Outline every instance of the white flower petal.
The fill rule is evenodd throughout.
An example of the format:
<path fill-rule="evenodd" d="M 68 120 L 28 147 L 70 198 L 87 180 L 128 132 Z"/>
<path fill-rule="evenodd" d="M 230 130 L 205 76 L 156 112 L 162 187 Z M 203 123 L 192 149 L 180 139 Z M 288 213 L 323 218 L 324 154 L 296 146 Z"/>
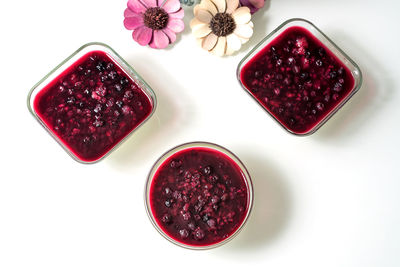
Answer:
<path fill-rule="evenodd" d="M 227 36 L 227 51 L 236 51 L 240 50 L 241 46 L 241 41 L 238 36 L 234 34 L 231 34 Z"/>
<path fill-rule="evenodd" d="M 216 46 L 211 51 L 214 55 L 221 56 L 223 56 L 225 54 L 226 48 L 226 37 L 219 37 Z"/>
<path fill-rule="evenodd" d="M 201 9 L 196 10 L 195 15 L 197 19 L 205 23 L 209 23 L 211 20 L 213 16 L 212 17 L 211 13 L 206 10 L 199 8 Z"/>
<path fill-rule="evenodd" d="M 250 9 L 247 7 L 240 7 L 232 13 L 232 17 L 233 17 L 237 25 L 244 24 L 248 23 L 250 21 L 251 17 Z"/>
<path fill-rule="evenodd" d="M 212 0 L 202 0 L 198 6 L 210 12 L 213 16 L 217 13 L 218 13 L 218 12 L 217 8 L 213 2 L 210 1 Z M 194 14 L 196 14 L 195 12 Z"/>
<path fill-rule="evenodd" d="M 212 0 L 212 1 L 215 5 L 217 7 L 218 11 L 222 13 L 225 12 L 226 8 L 226 0 Z"/>
<path fill-rule="evenodd" d="M 202 45 L 204 38 L 196 38 L 196 42 L 198 45 L 198 46 L 202 47 Z"/>
<path fill-rule="evenodd" d="M 192 34 L 197 38 L 199 38 L 207 36 L 211 31 L 210 26 L 206 24 L 203 25 L 199 27 L 192 28 Z"/>
<path fill-rule="evenodd" d="M 218 36 L 212 33 L 211 32 L 208 36 L 203 39 L 202 44 L 202 48 L 209 51 L 213 49 L 215 46 L 218 40 Z"/>
<path fill-rule="evenodd" d="M 234 31 L 234 33 L 240 37 L 249 39 L 252 35 L 253 33 L 253 29 L 250 25 L 246 24 L 242 25 L 237 25 L 237 26 Z"/>
<path fill-rule="evenodd" d="M 204 25 L 206 25 L 206 24 L 202 22 L 195 17 L 195 18 L 192 19 L 190 23 L 190 26 L 192 30 L 193 30 L 200 27 Z"/>
<path fill-rule="evenodd" d="M 227 0 L 227 4 L 226 13 L 230 14 L 236 10 L 239 5 L 239 0 Z"/>

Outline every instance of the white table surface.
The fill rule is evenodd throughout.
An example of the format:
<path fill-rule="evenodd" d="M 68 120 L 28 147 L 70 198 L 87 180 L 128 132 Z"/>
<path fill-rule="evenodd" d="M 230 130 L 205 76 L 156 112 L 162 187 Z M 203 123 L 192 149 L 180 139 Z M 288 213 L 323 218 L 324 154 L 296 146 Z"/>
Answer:
<path fill-rule="evenodd" d="M 157 266 L 217 266 L 396 267 L 400 266 L 400 93 L 399 2 L 392 0 L 373 1 L 369 0 L 268 0 L 266 7 L 254 16 L 255 34 L 248 44 L 237 55 L 221 59 L 208 54 L 197 46 L 188 26 L 193 13 L 189 9 L 185 16 L 186 29 L 171 48 L 159 51 L 137 45 L 122 24 L 126 1 L 82 0 L 56 1 L 34 0 L 3 1 L 0 9 L 1 45 L 0 156 L 0 266 Z M 60 62 L 83 44 L 92 41 L 99 41 L 109 44 L 135 68 L 153 88 L 160 104 L 151 120 L 105 160 L 97 164 L 86 166 L 73 161 L 31 116 L 26 105 L 26 97 L 31 87 Z M 288 134 L 267 115 L 238 85 L 235 75 L 237 63 L 261 39 L 285 20 L 294 17 L 306 18 L 316 24 L 359 64 L 364 74 L 364 82 L 360 91 L 325 125 L 314 135 L 302 138 Z M 206 251 L 191 251 L 173 245 L 160 236 L 151 224 L 145 212 L 143 200 L 144 183 L 150 167 L 163 152 L 180 143 L 198 140 L 211 141 L 226 147 L 238 155 L 249 169 L 255 186 L 255 207 L 244 230 L 231 242 L 217 249 Z"/>

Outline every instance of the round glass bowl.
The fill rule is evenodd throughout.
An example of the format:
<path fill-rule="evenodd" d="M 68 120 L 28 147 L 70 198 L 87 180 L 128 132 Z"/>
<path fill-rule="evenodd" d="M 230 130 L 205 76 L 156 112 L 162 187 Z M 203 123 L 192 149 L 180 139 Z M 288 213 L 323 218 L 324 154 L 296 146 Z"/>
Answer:
<path fill-rule="evenodd" d="M 281 25 L 267 36 L 246 55 L 239 64 L 237 71 L 237 75 L 239 82 L 245 91 L 250 94 L 263 109 L 268 113 L 285 129 L 290 133 L 297 135 L 308 135 L 313 133 L 327 121 L 360 89 L 362 82 L 362 74 L 357 64 L 320 30 L 310 22 L 303 19 L 290 19 Z"/>
<path fill-rule="evenodd" d="M 108 155 L 137 129 L 151 117 L 156 107 L 156 98 L 154 93 L 145 81 L 110 47 L 101 43 L 89 43 L 80 48 L 49 73 L 38 83 L 33 87 L 28 96 L 28 107 L 33 115 L 48 132 L 67 152 L 73 158 L 81 163 L 95 163 Z"/>
<path fill-rule="evenodd" d="M 215 144 L 204 142 L 193 142 L 180 145 L 168 151 L 158 159 L 150 171 L 145 188 L 145 204 L 147 213 L 153 225 L 164 238 L 181 247 L 192 249 L 210 249 L 225 244 L 236 236 L 244 226 L 250 214 L 253 203 L 253 189 L 250 176 L 242 162 L 231 152 L 224 148 Z"/>

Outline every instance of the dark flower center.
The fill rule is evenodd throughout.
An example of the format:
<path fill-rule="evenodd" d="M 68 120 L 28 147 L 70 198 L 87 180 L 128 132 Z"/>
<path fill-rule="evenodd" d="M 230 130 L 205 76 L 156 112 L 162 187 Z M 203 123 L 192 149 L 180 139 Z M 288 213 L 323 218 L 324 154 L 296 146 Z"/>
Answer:
<path fill-rule="evenodd" d="M 168 22 L 169 17 L 168 13 L 163 10 L 162 8 L 158 7 L 154 7 L 147 9 L 145 13 L 144 14 L 144 24 L 148 27 L 154 30 L 158 30 L 163 29 L 165 28 Z"/>
<path fill-rule="evenodd" d="M 226 36 L 230 34 L 235 30 L 236 26 L 235 22 L 231 15 L 226 13 L 217 13 L 212 19 L 210 23 L 210 27 L 213 33 L 218 36 Z"/>

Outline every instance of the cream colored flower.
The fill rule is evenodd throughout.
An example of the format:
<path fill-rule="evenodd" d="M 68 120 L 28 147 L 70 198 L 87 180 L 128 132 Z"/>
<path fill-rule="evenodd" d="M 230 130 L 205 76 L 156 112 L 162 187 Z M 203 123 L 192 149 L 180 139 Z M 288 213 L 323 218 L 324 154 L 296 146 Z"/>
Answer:
<path fill-rule="evenodd" d="M 218 56 L 230 55 L 239 50 L 242 44 L 246 43 L 253 34 L 253 24 L 251 20 L 250 8 L 246 7 L 239 7 L 239 0 L 201 0 L 200 4 L 196 5 L 194 8 L 194 17 L 190 24 L 192 30 L 192 34 L 196 37 L 199 44 L 202 48 Z"/>

